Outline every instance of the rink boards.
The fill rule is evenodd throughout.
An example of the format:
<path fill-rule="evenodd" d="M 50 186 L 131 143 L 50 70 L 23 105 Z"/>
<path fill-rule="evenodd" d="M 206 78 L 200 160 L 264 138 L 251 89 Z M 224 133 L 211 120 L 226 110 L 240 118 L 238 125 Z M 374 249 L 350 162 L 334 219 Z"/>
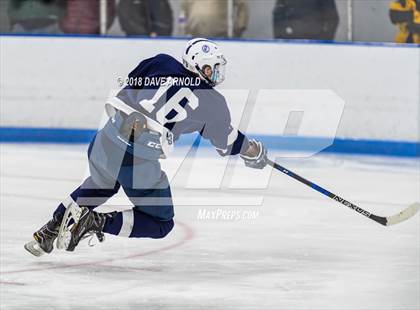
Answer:
<path fill-rule="evenodd" d="M 228 102 L 231 109 L 234 123 L 248 134 L 260 138 L 274 149 L 280 149 L 294 144 L 304 149 L 311 144 L 336 138 L 333 146 L 327 148 L 328 152 L 410 156 L 419 156 L 419 46 L 333 44 L 273 41 L 220 41 L 229 61 L 227 80 L 221 91 L 235 93 Z M 87 142 L 101 122 L 104 103 L 112 91 L 117 91 L 119 87 L 118 80 L 126 75 L 140 60 L 158 53 L 167 53 L 176 56 L 181 54 L 185 40 L 169 39 L 122 38 L 23 36 L 1 36 L 1 91 L 2 114 L 0 134 L 0 142 Z M 288 136 L 286 128 L 288 113 L 305 110 L 302 106 L 293 107 L 294 103 L 299 104 L 299 93 L 328 91 L 343 101 L 344 107 L 337 117 L 336 131 L 324 130 L 324 124 L 333 117 L 322 118 L 324 109 L 322 97 L 303 100 L 307 107 L 319 106 L 319 114 L 308 117 L 314 122 L 303 131 L 294 132 L 295 136 Z M 249 94 L 257 98 L 257 106 L 250 112 L 244 113 L 244 103 Z M 258 95 L 267 90 L 281 91 L 262 101 L 258 101 Z M 193 138 L 186 138 L 178 143 L 185 146 Z M 244 115 L 251 120 L 245 124 L 241 121 Z"/>

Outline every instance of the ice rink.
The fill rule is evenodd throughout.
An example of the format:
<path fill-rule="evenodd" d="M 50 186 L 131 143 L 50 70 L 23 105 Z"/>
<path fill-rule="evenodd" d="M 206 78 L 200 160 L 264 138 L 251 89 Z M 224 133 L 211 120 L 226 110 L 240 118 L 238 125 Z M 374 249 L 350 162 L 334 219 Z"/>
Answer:
<path fill-rule="evenodd" d="M 47 221 L 55 207 L 82 181 L 86 166 L 85 145 L 24 145 L 2 144 L 1 149 L 1 309 L 210 309 L 349 309 L 414 310 L 420 308 L 419 253 L 420 244 L 419 215 L 394 227 L 384 227 L 342 206 L 282 174 L 273 171 L 268 188 L 252 189 L 213 188 L 207 189 L 186 189 L 182 182 L 173 186 L 176 227 L 164 240 L 128 239 L 108 236 L 105 243 L 90 247 L 85 242 L 72 253 L 57 251 L 37 259 L 24 251 L 23 244 L 31 239 L 32 233 Z M 284 159 L 280 162 L 292 170 L 355 203 L 379 215 L 391 215 L 420 198 L 420 181 L 419 160 L 397 158 L 323 155 L 305 159 Z M 222 162 L 210 153 L 193 162 L 194 172 L 199 174 L 204 187 L 215 187 Z M 248 180 L 257 180 L 260 172 L 240 167 L 230 178 L 243 187 Z M 105 206 L 105 210 L 128 208 L 126 199 L 120 193 Z M 181 158 L 176 156 L 163 162 L 164 169 L 171 170 Z M 211 216 L 221 212 L 240 215 L 233 218 Z"/>

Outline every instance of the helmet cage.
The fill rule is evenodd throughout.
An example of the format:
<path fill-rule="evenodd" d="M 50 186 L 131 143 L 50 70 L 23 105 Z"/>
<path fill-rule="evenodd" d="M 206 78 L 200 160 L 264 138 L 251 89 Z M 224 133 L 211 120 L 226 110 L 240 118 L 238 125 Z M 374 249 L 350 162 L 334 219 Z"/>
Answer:
<path fill-rule="evenodd" d="M 214 64 L 212 68 L 210 65 L 205 65 L 201 68 L 200 68 L 197 63 L 195 67 L 196 70 L 199 74 L 206 82 L 212 86 L 215 86 L 223 82 L 225 79 L 226 66 L 227 62 L 223 55 L 221 55 L 217 57 L 220 61 Z M 210 78 L 203 72 L 206 67 L 210 67 L 212 71 L 212 74 Z"/>
<path fill-rule="evenodd" d="M 217 44 L 209 40 L 202 38 L 197 38 L 189 41 L 183 56 L 183 64 L 186 69 L 195 73 L 202 79 L 212 86 L 215 86 L 221 83 L 225 80 L 225 67 L 227 62 L 220 49 Z M 206 76 L 203 71 L 209 66 L 211 70 L 211 76 Z"/>

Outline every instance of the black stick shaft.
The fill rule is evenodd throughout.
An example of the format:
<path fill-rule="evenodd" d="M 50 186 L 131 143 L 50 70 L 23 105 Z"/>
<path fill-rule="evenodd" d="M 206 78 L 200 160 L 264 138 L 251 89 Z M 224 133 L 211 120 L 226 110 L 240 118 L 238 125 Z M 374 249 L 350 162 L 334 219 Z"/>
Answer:
<path fill-rule="evenodd" d="M 366 217 L 386 226 L 387 222 L 386 218 L 375 215 L 365 210 L 350 202 L 339 196 L 308 180 L 291 171 L 280 165 L 268 159 L 268 164 L 274 168 L 302 183 L 324 195 L 332 199 L 353 210 L 365 216 Z"/>

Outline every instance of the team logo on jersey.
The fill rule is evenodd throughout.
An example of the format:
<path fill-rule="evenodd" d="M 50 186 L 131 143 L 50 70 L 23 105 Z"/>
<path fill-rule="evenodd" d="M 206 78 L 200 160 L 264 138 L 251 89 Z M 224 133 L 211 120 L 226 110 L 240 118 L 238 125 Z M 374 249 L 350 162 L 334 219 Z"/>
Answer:
<path fill-rule="evenodd" d="M 204 53 L 208 53 L 210 51 L 210 47 L 208 45 L 204 45 L 202 46 L 202 50 Z"/>

